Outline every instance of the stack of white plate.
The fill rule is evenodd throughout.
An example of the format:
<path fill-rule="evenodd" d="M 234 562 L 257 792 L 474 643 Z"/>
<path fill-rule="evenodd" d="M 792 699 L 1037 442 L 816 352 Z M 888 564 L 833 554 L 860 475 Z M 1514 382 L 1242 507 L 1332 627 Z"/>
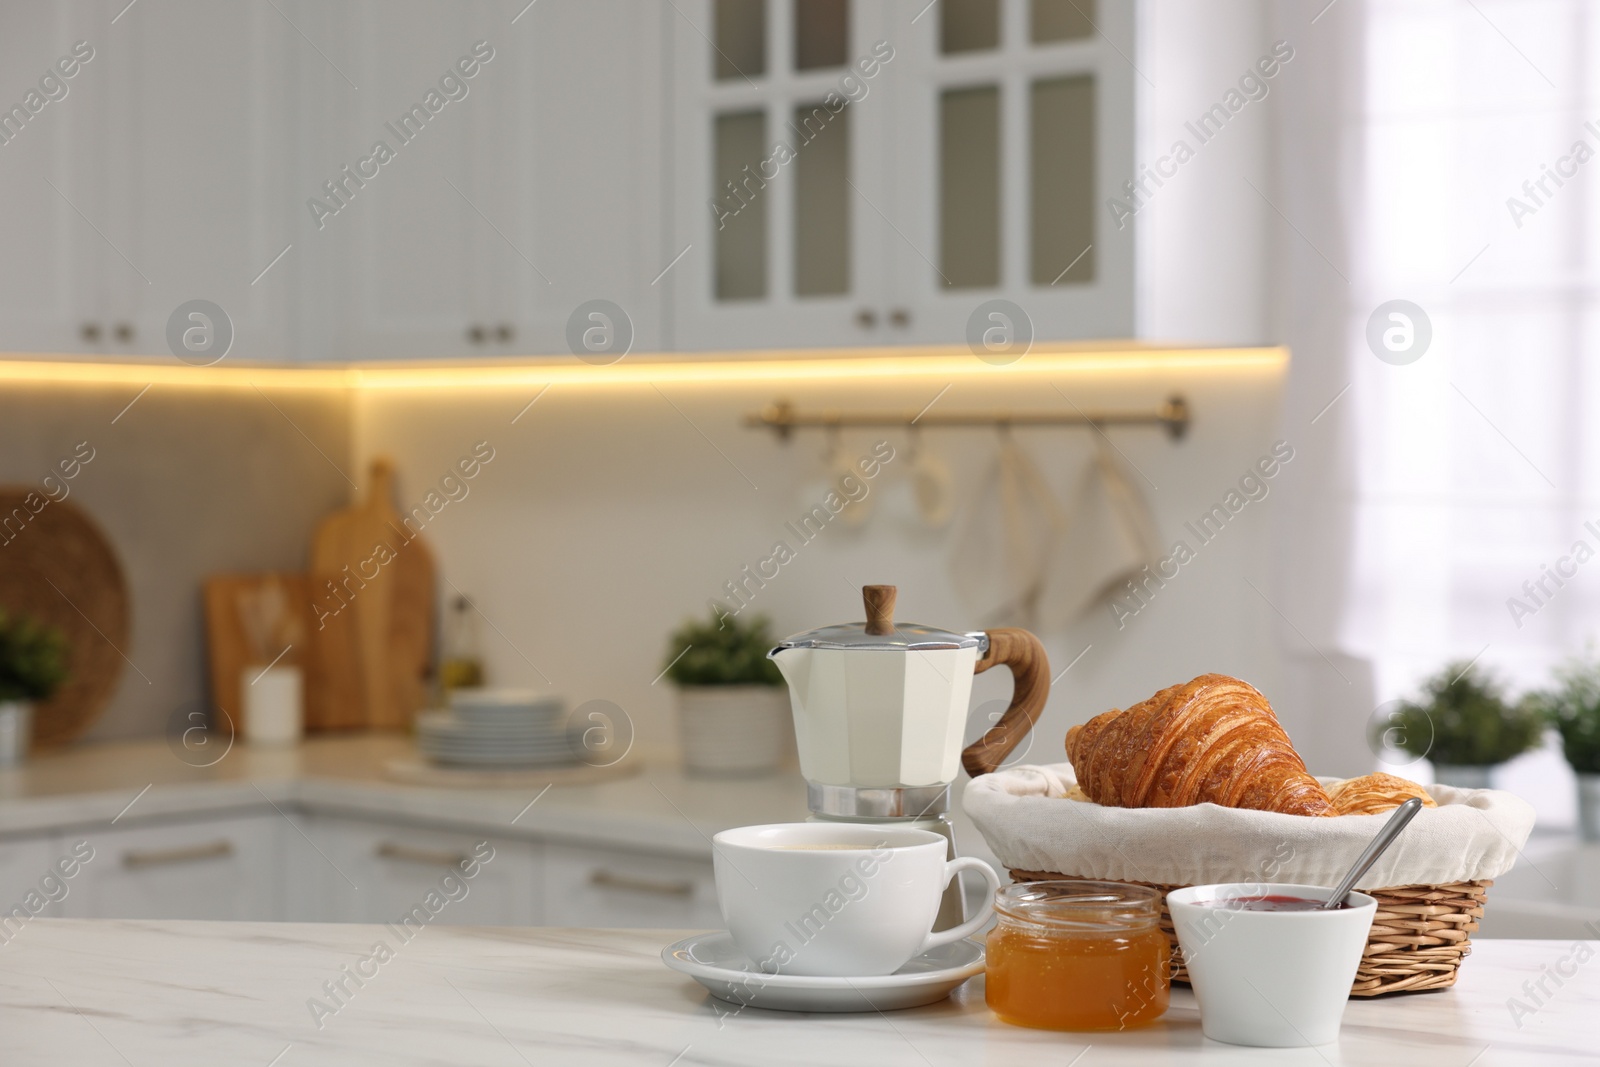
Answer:
<path fill-rule="evenodd" d="M 575 751 L 568 738 L 564 704 L 558 699 L 542 698 L 530 691 L 476 689 L 453 692 L 451 710 L 420 713 L 416 722 L 418 745 L 423 754 L 436 763 L 458 765 L 524 766 L 575 763 Z"/>

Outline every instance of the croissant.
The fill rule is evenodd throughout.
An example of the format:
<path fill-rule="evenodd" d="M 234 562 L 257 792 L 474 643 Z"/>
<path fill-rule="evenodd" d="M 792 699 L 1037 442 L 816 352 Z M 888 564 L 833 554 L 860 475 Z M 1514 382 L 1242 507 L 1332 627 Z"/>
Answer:
<path fill-rule="evenodd" d="M 1329 796 L 1338 814 L 1378 814 L 1392 810 L 1408 799 L 1415 797 L 1421 798 L 1425 807 L 1437 807 L 1436 803 L 1419 784 L 1394 775 L 1378 772 L 1342 782 L 1330 789 Z"/>
<path fill-rule="evenodd" d="M 1111 710 L 1069 730 L 1065 746 L 1081 788 L 1096 804 L 1125 807 L 1177 807 L 1204 803 L 1311 816 L 1337 814 L 1325 790 L 1307 771 L 1264 696 L 1247 683 L 1224 675 L 1208 674 L 1168 688 L 1125 710 Z"/>

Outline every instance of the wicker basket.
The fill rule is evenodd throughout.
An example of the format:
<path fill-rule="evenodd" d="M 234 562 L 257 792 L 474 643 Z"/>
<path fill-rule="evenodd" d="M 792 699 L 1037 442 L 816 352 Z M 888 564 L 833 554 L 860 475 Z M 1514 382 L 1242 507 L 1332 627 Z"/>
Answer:
<path fill-rule="evenodd" d="M 1367 945 L 1352 988 L 1352 996 L 1370 996 L 1441 989 L 1454 985 L 1461 962 L 1471 951 L 1470 936 L 1484 912 L 1485 894 L 1492 881 L 1485 880 L 1444 885 L 1418 885 L 1362 890 L 1377 899 L 1377 908 Z M 1163 895 L 1160 924 L 1172 944 L 1173 981 L 1189 982 L 1164 895 L 1180 886 L 1137 882 L 1159 891 Z M 1010 869 L 1013 881 L 1082 880 L 1057 873 Z"/>

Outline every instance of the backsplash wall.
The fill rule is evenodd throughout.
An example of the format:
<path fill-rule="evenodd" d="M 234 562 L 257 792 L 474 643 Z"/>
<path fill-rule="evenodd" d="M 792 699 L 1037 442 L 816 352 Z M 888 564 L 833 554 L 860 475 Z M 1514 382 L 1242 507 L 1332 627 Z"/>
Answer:
<path fill-rule="evenodd" d="M 642 742 L 673 739 L 673 693 L 659 674 L 668 656 L 667 634 L 678 622 L 741 587 L 751 611 L 768 615 L 776 635 L 861 617 L 860 584 L 898 584 L 897 617 L 959 630 L 985 623 L 958 594 L 951 569 L 974 564 L 952 554 L 963 513 L 994 466 L 1000 434 L 994 429 L 931 428 L 921 432 L 846 430 L 839 444 L 851 461 L 891 447 L 894 455 L 835 519 L 811 533 L 799 521 L 826 493 L 827 432 L 801 429 L 786 443 L 742 420 L 781 395 L 801 409 L 920 409 L 938 394 L 945 381 L 917 375 L 901 380 L 765 384 L 552 386 L 546 393 L 469 389 L 372 391 L 357 398 L 354 446 L 361 470 L 375 454 L 397 461 L 402 512 L 414 505 L 481 441 L 495 456 L 425 530 L 440 561 L 442 597 L 466 592 L 479 605 L 490 682 L 535 687 L 575 702 L 603 698 L 626 710 Z M 1059 760 L 1066 726 L 1204 671 L 1234 672 L 1274 695 L 1283 655 L 1273 610 L 1254 589 L 1270 589 L 1268 557 L 1276 489 L 1297 475 L 1293 460 L 1277 463 L 1274 478 L 1247 480 L 1276 445 L 1282 368 L 1207 368 L 1122 374 L 1022 375 L 960 380 L 938 399 L 939 409 L 1070 410 L 1153 408 L 1175 390 L 1187 396 L 1194 416 L 1188 437 L 1176 443 L 1155 427 L 1112 428 L 1111 441 L 1148 480 L 1137 483 L 1151 504 L 1163 546 L 1184 540 L 1194 551 L 1143 608 L 1120 619 L 1103 607 L 1062 628 L 1041 632 L 1055 674 L 1072 664 L 1053 689 L 1032 759 Z M 912 447 L 927 449 L 952 469 L 957 515 L 949 528 L 935 533 L 905 520 L 902 482 Z M 1011 431 L 1065 505 L 1092 454 L 1091 429 L 1049 427 Z M 997 671 L 976 680 L 974 721 L 1008 693 L 1010 680 Z M 1218 533 L 1196 524 L 1234 490 L 1246 504 Z M 1291 732 L 1302 733 L 1293 706 L 1279 709 Z M 780 540 L 791 552 L 774 559 Z"/>
<path fill-rule="evenodd" d="M 85 739 L 99 740 L 160 735 L 173 711 L 202 698 L 204 674 L 200 582 L 218 570 L 303 569 L 312 525 L 324 513 L 345 503 L 351 489 L 334 464 L 346 465 L 350 447 L 350 400 L 343 391 L 252 388 L 207 389 L 154 385 L 141 395 L 139 386 L 82 384 L 12 384 L 0 394 L 0 484 L 34 486 L 83 442 L 94 456 L 67 485 L 67 500 L 85 509 L 100 525 L 119 558 L 132 601 L 130 638 L 114 698 Z"/>
<path fill-rule="evenodd" d="M 210 572 L 304 568 L 311 530 L 322 515 L 348 502 L 376 454 L 396 460 L 401 510 L 431 498 L 434 513 L 422 531 L 439 556 L 441 604 L 462 591 L 481 606 L 484 653 L 493 684 L 536 686 L 573 702 L 603 698 L 626 710 L 642 743 L 674 741 L 673 693 L 659 677 L 671 628 L 717 601 L 771 617 L 776 635 L 860 617 L 859 585 L 882 581 L 900 586 L 898 617 L 963 630 L 992 624 L 958 594 L 956 542 L 980 484 L 992 477 L 1001 435 L 995 429 L 845 430 L 838 445 L 849 460 L 884 456 L 835 519 L 803 521 L 828 490 L 828 433 L 802 429 L 786 442 L 742 419 L 782 395 L 801 409 L 922 409 L 946 382 L 915 374 L 903 380 L 572 386 L 522 392 L 475 388 L 370 391 L 153 388 L 130 407 L 138 388 L 81 384 L 11 387 L 0 401 L 0 481 L 32 484 L 84 440 L 96 454 L 71 485 L 71 498 L 101 522 L 122 560 L 133 598 L 132 663 L 89 740 L 160 735 L 174 709 L 203 695 L 204 665 L 199 583 Z M 1298 473 L 1291 458 L 1270 478 L 1239 485 L 1276 446 L 1282 368 L 1207 368 L 961 379 L 937 399 L 940 410 L 1150 409 L 1175 390 L 1187 396 L 1194 418 L 1187 437 L 1175 443 L 1153 426 L 1109 430 L 1151 506 L 1166 555 L 1180 539 L 1191 551 L 1168 580 L 1118 617 L 1105 607 L 1041 632 L 1057 679 L 1031 758 L 1057 759 L 1066 726 L 1204 670 L 1235 672 L 1275 695 L 1287 654 L 1265 592 L 1277 491 Z M 1066 507 L 1094 451 L 1091 429 L 1021 426 L 1011 432 Z M 914 515 L 905 481 L 916 447 L 950 467 L 956 516 L 944 530 L 928 530 Z M 976 680 L 973 730 L 1000 707 L 1010 683 L 999 671 Z M 1219 533 L 1199 521 L 1235 490 L 1245 506 Z M 1289 698 L 1279 712 L 1304 745 L 1318 734 Z M 474 479 L 451 478 L 469 456 L 481 461 Z"/>

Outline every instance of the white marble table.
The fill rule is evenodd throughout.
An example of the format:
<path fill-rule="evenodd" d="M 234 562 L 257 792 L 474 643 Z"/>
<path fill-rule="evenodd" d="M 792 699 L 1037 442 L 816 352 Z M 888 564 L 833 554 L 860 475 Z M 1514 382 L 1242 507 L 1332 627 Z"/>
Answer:
<path fill-rule="evenodd" d="M 287 1067 L 319 1065 L 674 1065 L 825 1064 L 1095 1067 L 1111 1063 L 1336 1064 L 1473 1067 L 1594 1063 L 1600 1058 L 1600 948 L 1563 983 L 1517 1026 L 1507 1001 L 1527 996 L 1522 985 L 1571 953 L 1571 943 L 1510 941 L 1480 943 L 1453 990 L 1351 1004 L 1339 1045 L 1307 1050 L 1250 1050 L 1206 1042 L 1191 994 L 1179 990 L 1165 1019 L 1147 1030 L 1105 1035 L 1053 1034 L 1009 1027 L 989 1017 L 977 977 L 942 1004 L 886 1015 L 800 1015 L 751 1009 L 735 1012 L 659 962 L 659 949 L 678 935 L 669 932 L 437 927 L 424 929 L 406 944 L 386 927 L 343 925 L 36 920 L 0 948 L 0 1063 L 13 1067 L 32 1064 Z M 361 967 L 368 975 L 333 1014 L 314 1015 L 311 998 L 333 1005 L 323 985 L 340 979 L 383 939 L 393 958 Z"/>

